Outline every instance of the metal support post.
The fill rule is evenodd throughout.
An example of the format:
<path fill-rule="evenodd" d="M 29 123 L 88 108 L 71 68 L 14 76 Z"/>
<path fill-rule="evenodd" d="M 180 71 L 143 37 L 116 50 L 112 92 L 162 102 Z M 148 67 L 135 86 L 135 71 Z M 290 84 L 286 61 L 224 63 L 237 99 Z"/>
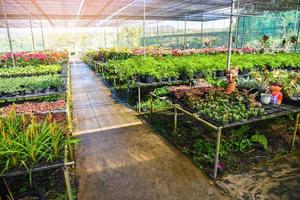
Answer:
<path fill-rule="evenodd" d="M 186 39 L 186 16 L 185 14 L 184 23 L 184 49 L 186 49 L 187 42 Z"/>
<path fill-rule="evenodd" d="M 152 123 L 153 121 L 153 97 L 151 93 L 150 95 L 150 119 Z"/>
<path fill-rule="evenodd" d="M 174 107 L 174 121 L 173 134 L 173 138 L 174 144 L 176 142 L 177 128 L 177 121 L 178 115 L 176 107 L 176 104 Z"/>
<path fill-rule="evenodd" d="M 296 117 L 293 131 L 292 140 L 291 151 L 293 151 L 295 143 L 297 131 L 298 131 L 299 119 L 300 113 L 297 113 Z"/>
<path fill-rule="evenodd" d="M 157 42 L 156 40 L 157 46 L 159 46 L 159 24 L 157 20 L 156 33 L 156 38 Z"/>
<path fill-rule="evenodd" d="M 145 39 L 146 35 L 146 26 L 145 28 L 146 24 L 145 25 L 146 21 L 145 23 L 146 19 L 146 0 L 143 0 L 143 43 L 144 53 L 144 57 L 146 57 L 146 37 Z"/>
<path fill-rule="evenodd" d="M 2 0 L 2 8 L 5 21 L 6 25 L 7 33 L 9 44 L 11 55 L 12 57 L 13 67 L 16 67 L 16 63 L 15 56 L 13 50 L 12 42 L 10 32 L 9 25 L 6 12 L 6 8 L 5 5 L 4 0 Z"/>
<path fill-rule="evenodd" d="M 296 21 L 295 23 L 298 23 L 298 29 L 297 34 L 296 38 L 297 36 L 297 41 L 296 42 L 294 51 L 296 52 L 297 50 L 299 40 L 299 36 L 300 22 L 298 17 L 299 13 L 298 15 L 299 11 L 300 3 L 300 0 L 298 0 L 298 5 L 297 10 L 296 14 L 297 12 Z"/>
<path fill-rule="evenodd" d="M 33 46 L 33 50 L 36 51 L 36 49 L 34 37 L 32 26 L 32 22 L 30 18 L 29 20 L 31 33 L 32 44 Z"/>
<path fill-rule="evenodd" d="M 46 49 L 45 44 L 45 40 L 44 36 L 43 27 L 41 20 L 40 21 L 40 26 L 42 38 L 43 47 L 44 51 Z"/>
<path fill-rule="evenodd" d="M 233 16 L 234 4 L 234 0 L 231 0 L 231 9 L 230 24 L 229 28 L 228 49 L 227 64 L 227 69 L 230 69 L 231 59 L 232 42 L 232 32 Z"/>
<path fill-rule="evenodd" d="M 107 48 L 107 44 L 106 35 L 106 25 L 104 21 L 103 31 L 104 29 L 104 47 Z"/>
<path fill-rule="evenodd" d="M 119 49 L 120 44 L 119 46 L 119 24 L 118 15 L 116 16 L 117 18 L 117 46 Z"/>
<path fill-rule="evenodd" d="M 217 176 L 219 161 L 219 153 L 221 144 L 221 140 L 222 130 L 220 127 L 217 131 L 217 139 L 216 144 L 215 157 L 214 172 L 213 178 L 214 180 L 218 177 Z"/>
<path fill-rule="evenodd" d="M 204 37 L 203 27 L 204 23 L 203 25 L 204 22 L 202 20 L 201 25 L 201 45 L 203 48 L 203 44 L 204 40 L 203 41 Z"/>
<path fill-rule="evenodd" d="M 238 48 L 238 35 L 239 21 L 239 14 L 238 16 L 239 12 L 239 4 L 240 6 L 239 2 L 240 3 L 238 0 L 237 5 L 237 10 L 236 21 L 236 25 L 235 30 L 236 28 L 235 39 L 235 48 Z"/>
<path fill-rule="evenodd" d="M 138 87 L 138 113 L 141 113 L 141 88 L 139 84 Z"/>

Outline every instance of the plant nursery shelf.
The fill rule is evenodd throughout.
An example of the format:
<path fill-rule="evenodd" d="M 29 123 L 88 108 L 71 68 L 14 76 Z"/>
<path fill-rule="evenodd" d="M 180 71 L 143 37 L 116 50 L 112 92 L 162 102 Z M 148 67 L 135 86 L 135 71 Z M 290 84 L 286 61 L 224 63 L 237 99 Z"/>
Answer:
<path fill-rule="evenodd" d="M 39 172 L 49 170 L 63 167 L 67 166 L 71 166 L 75 164 L 75 162 L 73 161 L 71 161 L 66 163 L 62 162 L 54 164 L 48 165 L 43 166 L 34 168 L 30 171 L 31 173 L 35 172 Z M 11 172 L 1 175 L 1 177 L 7 177 L 5 178 L 11 177 L 25 175 L 29 173 L 29 171 L 27 170 L 18 170 L 20 171 L 15 171 Z"/>
<path fill-rule="evenodd" d="M 25 95 L 21 96 L 5 97 L 0 97 L 0 101 L 5 101 L 14 100 L 25 99 L 23 100 L 28 99 L 32 99 L 36 98 L 49 96 L 52 95 L 64 95 L 67 93 L 64 91 L 60 92 L 56 92 L 44 93 L 37 94 Z"/>
<path fill-rule="evenodd" d="M 174 109 L 174 135 L 177 131 L 177 110 L 184 113 L 189 116 L 193 118 L 197 121 L 208 126 L 217 131 L 217 135 L 215 155 L 215 161 L 213 179 L 217 179 L 218 168 L 217 168 L 219 160 L 219 153 L 221 141 L 222 130 L 228 128 L 249 124 L 279 117 L 291 115 L 296 115 L 291 141 L 291 150 L 294 150 L 295 141 L 299 123 L 300 107 L 289 105 L 283 104 L 279 106 L 269 105 L 264 106 L 265 112 L 263 116 L 247 120 L 223 124 L 218 123 L 213 120 L 203 116 L 198 115 L 189 108 L 185 108 L 176 102 L 171 99 L 166 98 L 158 96 L 150 92 L 152 98 L 151 99 L 151 116 L 152 118 L 153 111 L 152 106 L 153 98 L 157 98 L 171 105 Z"/>

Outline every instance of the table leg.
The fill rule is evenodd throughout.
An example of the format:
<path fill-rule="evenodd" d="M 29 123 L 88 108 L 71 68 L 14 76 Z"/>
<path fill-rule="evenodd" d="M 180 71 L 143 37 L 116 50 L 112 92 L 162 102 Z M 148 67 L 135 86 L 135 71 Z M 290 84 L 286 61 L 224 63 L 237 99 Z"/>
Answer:
<path fill-rule="evenodd" d="M 220 145 L 221 141 L 222 129 L 218 129 L 217 134 L 216 150 L 215 155 L 215 159 L 214 172 L 213 179 L 215 180 L 217 177 L 218 167 L 219 161 L 219 157 Z"/>
<path fill-rule="evenodd" d="M 153 97 L 154 96 L 150 95 L 150 117 L 151 123 L 153 120 Z"/>
<path fill-rule="evenodd" d="M 138 88 L 138 113 L 141 113 L 141 90 L 139 85 Z"/>
<path fill-rule="evenodd" d="M 178 115 L 177 110 L 175 105 L 174 110 L 174 121 L 173 134 L 173 138 L 174 144 L 176 140 L 174 139 L 176 139 L 177 131 L 177 119 Z"/>
<path fill-rule="evenodd" d="M 293 151 L 295 144 L 296 137 L 299 123 L 299 119 L 300 113 L 297 113 L 295 121 L 294 126 L 293 132 L 292 139 L 291 151 Z"/>

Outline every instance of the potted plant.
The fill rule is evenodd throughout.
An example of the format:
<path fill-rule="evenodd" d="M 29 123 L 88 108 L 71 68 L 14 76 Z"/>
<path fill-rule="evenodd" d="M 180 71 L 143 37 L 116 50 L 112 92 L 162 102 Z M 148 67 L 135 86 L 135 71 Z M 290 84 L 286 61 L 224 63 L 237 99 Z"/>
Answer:
<path fill-rule="evenodd" d="M 271 101 L 271 94 L 267 93 L 261 93 L 260 97 L 261 95 L 260 99 L 261 103 L 265 104 L 266 105 L 270 103 Z"/>

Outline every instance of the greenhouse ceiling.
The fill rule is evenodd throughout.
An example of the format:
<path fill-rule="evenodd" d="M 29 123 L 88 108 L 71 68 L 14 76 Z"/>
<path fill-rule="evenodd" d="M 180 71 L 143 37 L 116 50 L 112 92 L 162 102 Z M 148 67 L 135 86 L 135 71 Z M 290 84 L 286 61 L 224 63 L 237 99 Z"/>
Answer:
<path fill-rule="evenodd" d="M 117 17 L 120 23 L 131 20 L 143 20 L 144 12 L 144 0 L 0 0 L 1 7 L 0 12 L 0 18 L 2 27 L 6 27 L 4 22 L 3 24 L 4 14 L 3 10 L 5 9 L 8 21 L 11 27 L 28 27 L 28 19 L 37 20 L 43 20 L 44 26 L 56 27 L 59 26 L 71 27 L 75 26 L 79 27 L 96 26 L 102 25 L 103 22 L 114 23 Z M 200 21 L 207 21 L 228 18 L 230 15 L 231 0 L 145 0 L 145 14 L 146 20 L 177 20 Z M 291 10 L 296 10 L 299 6 L 299 0 L 235 0 L 235 9 L 239 8 L 239 14 L 254 15 L 269 12 L 273 12 Z"/>

